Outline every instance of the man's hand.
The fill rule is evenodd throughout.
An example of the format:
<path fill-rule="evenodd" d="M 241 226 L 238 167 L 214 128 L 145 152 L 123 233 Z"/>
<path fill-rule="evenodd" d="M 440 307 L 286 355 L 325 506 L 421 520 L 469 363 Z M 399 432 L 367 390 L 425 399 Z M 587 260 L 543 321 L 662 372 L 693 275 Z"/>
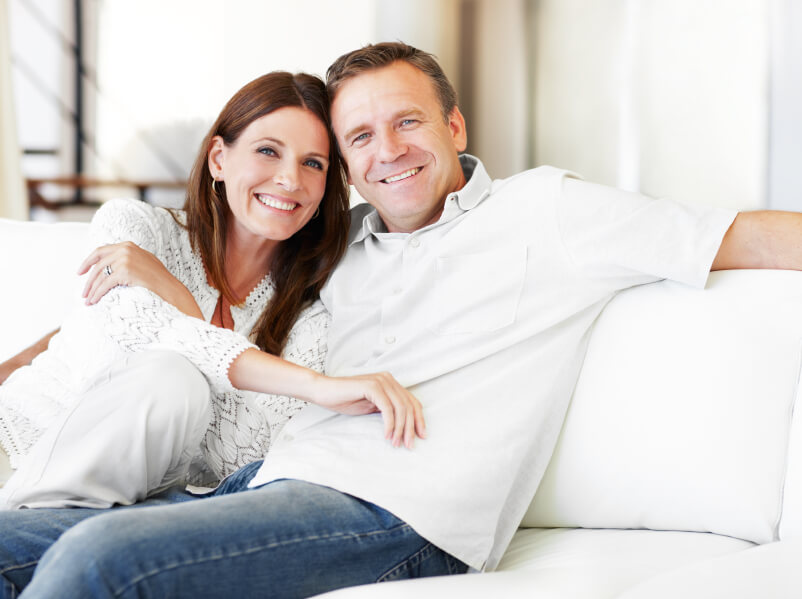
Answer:
<path fill-rule="evenodd" d="M 33 359 L 47 349 L 51 338 L 59 331 L 55 330 L 44 337 L 31 346 L 22 351 L 4 362 L 0 363 L 0 384 L 2 384 L 14 371 L 23 366 L 30 364 Z"/>

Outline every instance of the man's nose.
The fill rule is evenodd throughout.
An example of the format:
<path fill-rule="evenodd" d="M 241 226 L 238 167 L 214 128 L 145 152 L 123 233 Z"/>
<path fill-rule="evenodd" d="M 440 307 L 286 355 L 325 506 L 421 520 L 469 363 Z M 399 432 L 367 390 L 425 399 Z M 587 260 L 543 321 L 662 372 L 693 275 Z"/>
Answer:
<path fill-rule="evenodd" d="M 388 132 L 380 136 L 379 154 L 378 157 L 381 162 L 392 162 L 407 152 L 407 146 L 396 132 Z"/>

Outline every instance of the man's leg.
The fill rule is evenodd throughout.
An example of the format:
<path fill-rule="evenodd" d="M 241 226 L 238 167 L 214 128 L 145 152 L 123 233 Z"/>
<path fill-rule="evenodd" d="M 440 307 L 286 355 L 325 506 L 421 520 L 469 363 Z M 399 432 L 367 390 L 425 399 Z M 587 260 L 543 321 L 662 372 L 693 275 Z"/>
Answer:
<path fill-rule="evenodd" d="M 54 542 L 67 530 L 83 520 L 106 513 L 108 510 L 76 508 L 78 509 L 37 509 L 0 511 L 0 599 L 14 599 L 30 581 L 41 557 Z M 142 507 L 163 505 L 196 499 L 179 488 L 172 488 L 137 505 L 117 509 L 138 509 Z"/>
<path fill-rule="evenodd" d="M 145 498 L 147 494 L 184 480 L 192 457 L 196 454 L 208 425 L 210 408 L 208 384 L 202 374 L 186 359 L 174 352 L 159 351 L 128 355 L 95 380 L 83 393 L 80 399 L 42 435 L 0 493 L 0 507 L 63 507 L 72 506 L 105 508 L 115 504 L 131 504 Z"/>
<path fill-rule="evenodd" d="M 162 597 L 180 598 L 269 596 L 278 598 L 305 597 L 342 587 L 387 580 L 464 572 L 467 566 L 427 542 L 403 522 L 381 508 L 325 487 L 294 480 L 282 480 L 254 489 L 170 506 L 114 510 L 79 523 L 68 531 L 45 553 L 26 592 L 25 598 Z"/>

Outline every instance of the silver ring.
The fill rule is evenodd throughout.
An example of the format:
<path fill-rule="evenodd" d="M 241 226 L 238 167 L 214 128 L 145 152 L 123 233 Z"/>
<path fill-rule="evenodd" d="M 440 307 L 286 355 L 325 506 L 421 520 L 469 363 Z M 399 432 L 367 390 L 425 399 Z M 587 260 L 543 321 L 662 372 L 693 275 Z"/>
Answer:
<path fill-rule="evenodd" d="M 111 266 L 107 264 L 104 268 L 103 271 L 106 275 L 107 276 L 111 276 L 113 271 L 112 270 Z"/>

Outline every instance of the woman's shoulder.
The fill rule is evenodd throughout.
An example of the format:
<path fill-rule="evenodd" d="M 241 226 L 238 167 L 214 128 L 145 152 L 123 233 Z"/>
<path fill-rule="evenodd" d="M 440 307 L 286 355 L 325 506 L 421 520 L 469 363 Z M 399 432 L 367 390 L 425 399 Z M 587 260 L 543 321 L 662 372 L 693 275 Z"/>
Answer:
<path fill-rule="evenodd" d="M 124 241 L 131 241 L 150 251 L 155 252 L 161 247 L 163 241 L 175 239 L 179 230 L 183 229 L 185 219 L 183 211 L 157 207 L 142 201 L 133 199 L 113 199 L 103 204 L 97 211 L 92 220 L 92 230 L 100 244 L 113 243 Z"/>

